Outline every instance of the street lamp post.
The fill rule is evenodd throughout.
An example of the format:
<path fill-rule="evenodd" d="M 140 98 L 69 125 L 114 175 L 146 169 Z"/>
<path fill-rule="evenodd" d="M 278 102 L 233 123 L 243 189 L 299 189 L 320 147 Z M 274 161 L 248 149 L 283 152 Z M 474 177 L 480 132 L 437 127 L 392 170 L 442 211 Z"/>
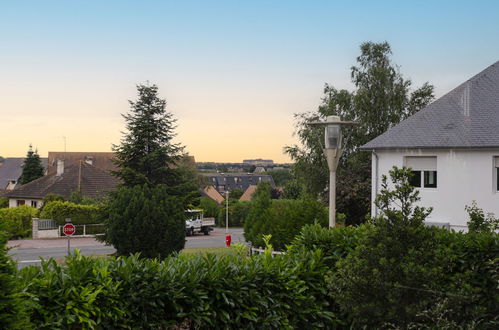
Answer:
<path fill-rule="evenodd" d="M 316 126 L 324 126 L 325 130 L 324 134 L 325 140 L 323 151 L 326 158 L 330 174 L 329 176 L 330 180 L 329 195 L 329 227 L 336 227 L 336 172 L 339 160 L 343 152 L 344 147 L 342 143 L 343 138 L 342 135 L 341 126 L 350 126 L 359 124 L 354 122 L 343 122 L 339 116 L 327 116 L 326 121 L 312 122 L 307 123 L 307 125 Z"/>
<path fill-rule="evenodd" d="M 226 225 L 226 247 L 230 247 L 231 243 L 231 235 L 229 234 L 228 225 L 229 206 L 229 190 L 226 190 L 226 221 L 225 219 Z"/>
<path fill-rule="evenodd" d="M 229 198 L 229 190 L 227 190 L 226 193 L 226 222 L 225 220 L 226 224 L 226 235 L 229 234 L 228 227 L 228 216 L 229 212 L 228 214 Z"/>

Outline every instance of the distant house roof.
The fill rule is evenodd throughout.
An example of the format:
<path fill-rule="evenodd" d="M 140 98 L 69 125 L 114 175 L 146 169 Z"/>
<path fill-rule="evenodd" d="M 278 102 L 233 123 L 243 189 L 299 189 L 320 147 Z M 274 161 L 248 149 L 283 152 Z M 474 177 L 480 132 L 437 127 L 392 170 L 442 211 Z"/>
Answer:
<path fill-rule="evenodd" d="M 5 158 L 4 162 L 0 163 L 0 189 L 4 189 L 8 186 L 9 182 L 14 180 L 17 181 L 22 173 L 22 167 L 24 163 L 24 157 L 16 158 Z M 42 165 L 46 170 L 47 166 L 47 158 L 41 158 Z"/>
<path fill-rule="evenodd" d="M 252 185 L 256 185 L 261 182 L 268 182 L 274 189 L 275 185 L 272 176 L 268 175 L 251 174 L 231 173 L 225 174 L 204 174 L 208 179 L 209 183 L 213 185 L 219 192 L 221 191 L 239 189 L 245 191 Z"/>
<path fill-rule="evenodd" d="M 108 191 L 115 189 L 118 183 L 118 179 L 104 171 L 86 163 L 82 162 L 64 168 L 64 172 L 60 175 L 53 174 L 44 176 L 29 183 L 21 186 L 17 189 L 3 195 L 12 198 L 27 198 L 42 199 L 48 194 L 58 194 L 68 198 L 70 197 L 72 192 L 80 191 L 84 197 L 97 198 L 102 196 Z"/>
<path fill-rule="evenodd" d="M 239 199 L 239 201 L 250 201 L 257 188 L 257 186 L 255 185 L 250 185 Z"/>
<path fill-rule="evenodd" d="M 65 167 L 77 164 L 81 161 L 100 169 L 106 171 L 116 170 L 117 168 L 113 161 L 116 155 L 112 152 L 54 152 L 50 151 L 48 154 L 48 165 L 47 174 L 49 175 L 57 173 L 57 160 L 64 160 L 64 165 Z"/>
<path fill-rule="evenodd" d="M 265 168 L 261 166 L 257 166 L 253 172 L 253 173 L 257 174 L 255 173 L 261 173 L 265 172 Z"/>
<path fill-rule="evenodd" d="M 361 149 L 368 150 L 380 149 L 429 148 L 499 148 L 499 61 L 498 61 L 434 102 L 361 147 Z"/>
<path fill-rule="evenodd" d="M 208 186 L 201 190 L 203 195 L 212 199 L 218 203 L 219 204 L 220 204 L 226 199 L 212 186 Z"/>

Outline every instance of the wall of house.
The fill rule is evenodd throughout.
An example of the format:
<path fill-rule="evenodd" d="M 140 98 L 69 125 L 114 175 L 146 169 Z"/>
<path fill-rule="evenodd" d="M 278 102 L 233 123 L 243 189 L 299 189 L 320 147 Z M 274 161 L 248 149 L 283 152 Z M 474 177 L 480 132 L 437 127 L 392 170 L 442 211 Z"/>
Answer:
<path fill-rule="evenodd" d="M 479 207 L 486 213 L 492 212 L 499 217 L 499 193 L 497 189 L 497 181 L 494 157 L 499 157 L 499 149 L 491 150 L 401 150 L 394 151 L 388 150 L 376 151 L 377 159 L 373 153 L 372 162 L 372 201 L 381 188 L 381 175 L 386 175 L 393 166 L 401 167 L 405 165 L 405 156 L 437 156 L 437 188 L 419 188 L 421 200 L 418 204 L 427 207 L 433 207 L 433 211 L 426 221 L 442 223 L 450 223 L 451 228 L 458 230 L 466 230 L 466 224 L 469 219 L 464 205 L 471 205 L 472 201 L 476 200 Z M 372 203 L 371 214 L 377 214 L 376 206 Z"/>
<path fill-rule="evenodd" d="M 40 208 L 43 204 L 43 200 L 41 199 L 34 199 L 16 198 L 9 198 L 9 208 L 16 207 L 18 206 L 17 203 L 18 200 L 23 200 L 25 201 L 25 205 L 30 206 L 32 205 L 32 202 L 37 202 L 37 206 L 35 207 Z"/>

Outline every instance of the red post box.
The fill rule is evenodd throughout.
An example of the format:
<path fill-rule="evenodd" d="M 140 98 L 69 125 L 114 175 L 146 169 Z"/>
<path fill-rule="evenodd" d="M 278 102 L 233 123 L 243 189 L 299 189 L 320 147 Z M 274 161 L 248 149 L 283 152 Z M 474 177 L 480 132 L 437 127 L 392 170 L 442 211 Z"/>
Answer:
<path fill-rule="evenodd" d="M 226 241 L 225 239 L 226 243 L 226 247 L 230 247 L 231 243 L 231 235 L 229 234 L 226 235 Z"/>

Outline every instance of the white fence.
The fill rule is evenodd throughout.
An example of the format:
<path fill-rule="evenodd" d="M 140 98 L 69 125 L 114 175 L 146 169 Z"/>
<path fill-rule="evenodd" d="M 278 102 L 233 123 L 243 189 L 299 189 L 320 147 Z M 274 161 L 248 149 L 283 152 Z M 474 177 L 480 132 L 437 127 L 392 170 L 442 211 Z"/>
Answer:
<path fill-rule="evenodd" d="M 53 238 L 63 237 L 65 236 L 62 231 L 62 226 L 58 226 L 56 221 L 52 219 L 46 219 L 32 218 L 32 239 Z M 76 231 L 73 237 L 92 237 L 104 234 L 104 224 L 86 224 L 84 225 L 75 225 Z"/>
<path fill-rule="evenodd" d="M 251 247 L 250 251 L 251 255 L 256 254 L 263 254 L 265 251 L 265 249 L 261 248 L 257 248 Z M 286 254 L 285 252 L 277 251 L 271 251 L 272 255 L 282 255 Z"/>

